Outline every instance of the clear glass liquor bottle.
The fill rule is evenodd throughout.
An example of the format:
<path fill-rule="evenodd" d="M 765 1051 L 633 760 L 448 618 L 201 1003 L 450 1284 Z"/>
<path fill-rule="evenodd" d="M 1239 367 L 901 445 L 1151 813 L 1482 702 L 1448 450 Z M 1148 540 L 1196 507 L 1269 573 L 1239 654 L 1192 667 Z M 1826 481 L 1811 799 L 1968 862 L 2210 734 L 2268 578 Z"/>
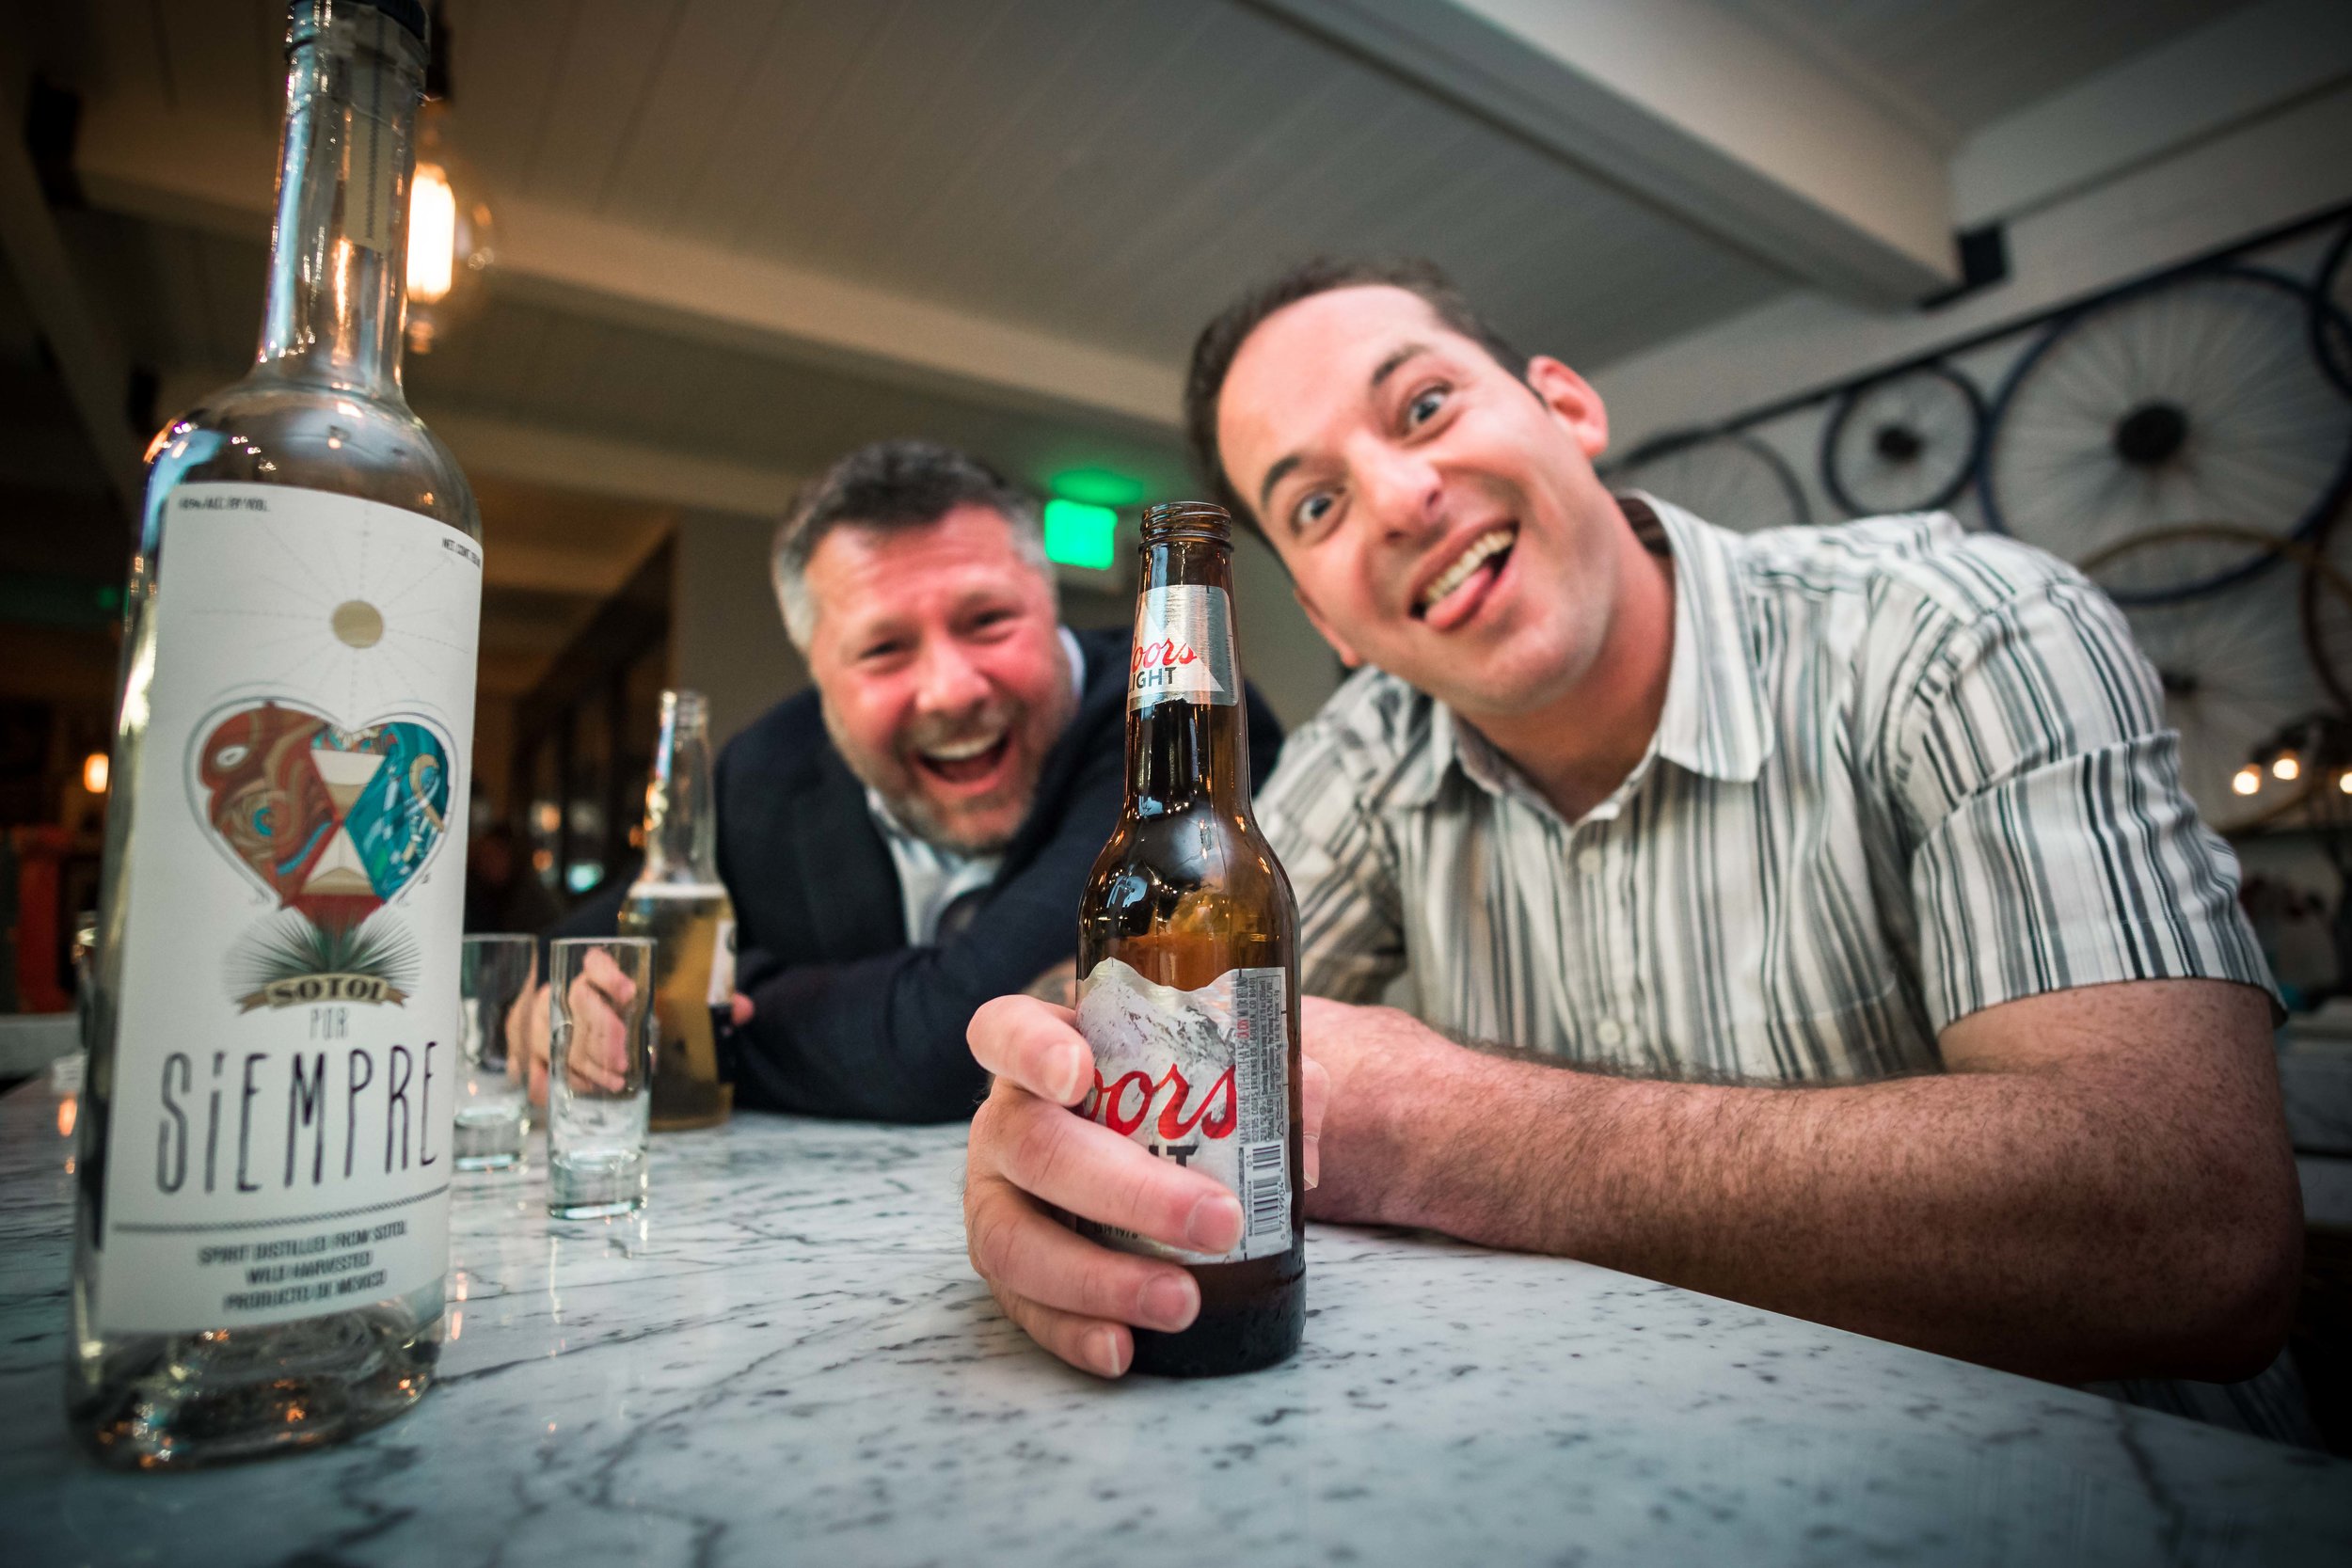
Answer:
<path fill-rule="evenodd" d="M 453 457 L 406 405 L 400 376 L 410 145 L 426 64 L 426 18 L 420 0 L 294 0 L 288 22 L 286 100 L 262 329 L 253 370 L 169 423 L 151 446 L 141 527 L 131 573 L 91 1006 L 85 1023 L 88 1065 L 81 1123 L 67 1404 L 75 1436 L 104 1464 L 147 1468 L 230 1461 L 341 1439 L 405 1411 L 428 1388 L 441 1337 L 445 1229 L 447 1195 L 405 1200 L 421 1250 L 392 1275 L 416 1281 L 379 1294 L 305 1286 L 332 1309 L 273 1321 L 165 1330 L 112 1327 L 106 1311 L 109 1162 L 163 1162 L 153 1124 L 117 1127 L 126 1078 L 178 1043 L 124 1021 L 141 974 L 140 910 L 183 878 L 135 852 L 140 821 L 187 813 L 178 758 L 148 753 L 164 669 L 205 662 L 201 637 L 158 639 L 178 583 L 217 577 L 218 513 L 198 505 L 267 513 L 283 558 L 238 562 L 236 569 L 302 578 L 329 525 L 361 514 L 380 519 L 368 539 L 398 535 L 435 564 L 464 562 L 450 613 L 439 670 L 440 721 L 422 756 L 401 752 L 410 814 L 425 789 L 425 854 L 437 845 L 438 885 L 400 886 L 413 926 L 450 934 L 416 958 L 404 1026 L 419 1031 L 424 1092 L 400 1104 L 402 1170 L 446 1156 L 453 1057 L 430 1054 L 453 1037 L 456 911 L 460 902 L 481 531 L 474 499 Z M 400 642 L 385 626 L 396 591 L 334 604 L 336 652 Z M 386 755 L 402 725 L 386 722 L 309 742 L 344 758 Z M 334 1008 L 310 1007 L 310 1029 L 352 1024 Z M 337 1151 L 352 1168 L 361 1148 L 356 1122 Z M 347 894 L 353 878 L 395 876 L 373 860 L 335 887 Z M 258 1069 L 248 1055 L 242 1088 L 249 1117 Z M 384 507 L 431 521 L 429 530 L 383 515 Z M 288 1183 L 297 1179 L 294 1132 L 285 1147 Z M 289 1003 L 247 1000 L 264 1020 Z M 348 802 L 337 798 L 335 827 L 349 828 Z M 384 1118 L 388 1167 L 393 1117 L 389 1099 Z M 434 1071 L 443 1073 L 440 1103 L 430 1099 Z M 451 1018 L 433 1017 L 446 990 Z"/>
<path fill-rule="evenodd" d="M 620 913 L 620 931 L 655 939 L 657 1038 L 652 1080 L 652 1127 L 659 1132 L 718 1126 L 730 1115 L 732 1085 L 722 1080 L 716 1050 L 716 1025 L 732 1005 L 734 967 L 734 924 L 731 901 L 717 871 L 717 823 L 707 705 L 700 692 L 678 690 L 662 692 L 660 735 L 644 820 L 646 861 Z"/>

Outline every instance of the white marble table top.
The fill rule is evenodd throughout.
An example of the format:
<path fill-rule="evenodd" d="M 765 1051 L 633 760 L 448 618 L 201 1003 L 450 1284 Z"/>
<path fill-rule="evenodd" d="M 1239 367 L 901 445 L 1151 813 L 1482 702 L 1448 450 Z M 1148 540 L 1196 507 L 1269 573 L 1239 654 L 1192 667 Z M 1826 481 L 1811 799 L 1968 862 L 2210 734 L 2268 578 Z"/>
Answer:
<path fill-rule="evenodd" d="M 1102 1384 L 1044 1358 L 999 1316 L 965 1262 L 958 1210 L 962 1129 L 888 1129 L 749 1116 L 718 1132 L 657 1136 L 650 1213 L 634 1222 L 550 1224 L 535 1176 L 469 1179 L 454 1205 L 454 1301 L 441 1384 L 413 1413 L 349 1446 L 230 1469 L 149 1477 L 101 1472 L 70 1448 L 60 1418 L 70 1196 L 60 1102 L 33 1084 L 0 1103 L 0 1562 L 488 1565 L 787 1562 L 1096 1564 L 1910 1563 L 2352 1562 L 2352 1465 L 1569 1261 L 1488 1252 L 1419 1235 L 1313 1228 L 1304 1352 L 1283 1369 L 1223 1382 Z"/>

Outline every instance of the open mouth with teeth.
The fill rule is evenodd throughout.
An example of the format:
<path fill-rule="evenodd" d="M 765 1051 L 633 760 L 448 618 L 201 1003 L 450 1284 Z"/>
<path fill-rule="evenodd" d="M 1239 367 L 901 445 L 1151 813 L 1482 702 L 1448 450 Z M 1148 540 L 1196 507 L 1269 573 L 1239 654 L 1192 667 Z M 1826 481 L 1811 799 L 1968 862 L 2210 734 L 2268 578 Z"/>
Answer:
<path fill-rule="evenodd" d="M 970 786 L 991 781 L 1009 751 L 1010 732 L 1009 728 L 993 733 L 914 749 L 909 753 L 915 768 L 921 774 L 952 786 Z"/>
<path fill-rule="evenodd" d="M 1457 556 L 1422 588 L 1412 606 L 1413 616 L 1441 630 L 1460 625 L 1474 613 L 1508 563 L 1518 536 L 1517 524 L 1503 524 L 1484 531 L 1466 545 Z"/>

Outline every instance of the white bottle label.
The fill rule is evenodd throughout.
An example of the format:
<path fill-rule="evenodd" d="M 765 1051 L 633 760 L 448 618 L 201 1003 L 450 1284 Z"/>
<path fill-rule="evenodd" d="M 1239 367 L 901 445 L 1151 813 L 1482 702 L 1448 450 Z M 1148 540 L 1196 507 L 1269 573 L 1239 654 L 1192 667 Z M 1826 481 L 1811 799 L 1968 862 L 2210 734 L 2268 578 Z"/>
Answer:
<path fill-rule="evenodd" d="M 349 497 L 268 485 L 191 483 L 169 495 L 151 662 L 131 672 L 125 708 L 147 723 L 135 779 L 117 808 L 133 810 L 96 1321 L 108 1331 L 176 1332 L 290 1321 L 363 1305 L 432 1283 L 446 1272 L 451 1118 L 462 1073 L 457 968 L 482 567 L 477 546 L 452 529 L 413 513 Z"/>
<path fill-rule="evenodd" d="M 1228 597 L 1221 588 L 1191 584 L 1147 588 L 1139 599 L 1131 652 L 1131 676 L 1127 705 L 1131 712 L 1171 699 L 1214 705 L 1234 705 L 1240 699 Z"/>
<path fill-rule="evenodd" d="M 1161 1156 L 1210 1175 L 1241 1198 L 1246 1224 L 1239 1244 L 1226 1254 L 1202 1254 L 1176 1248 L 1117 1227 L 1081 1220 L 1080 1231 L 1124 1250 L 1191 1263 L 1233 1262 L 1284 1253 L 1292 1246 L 1286 976 L 1282 968 L 1232 969 L 1198 990 L 1184 990 L 1152 982 L 1120 959 L 1100 960 L 1081 984 L 1077 1023 L 1095 1059 L 1095 1082 L 1079 1111 Z"/>

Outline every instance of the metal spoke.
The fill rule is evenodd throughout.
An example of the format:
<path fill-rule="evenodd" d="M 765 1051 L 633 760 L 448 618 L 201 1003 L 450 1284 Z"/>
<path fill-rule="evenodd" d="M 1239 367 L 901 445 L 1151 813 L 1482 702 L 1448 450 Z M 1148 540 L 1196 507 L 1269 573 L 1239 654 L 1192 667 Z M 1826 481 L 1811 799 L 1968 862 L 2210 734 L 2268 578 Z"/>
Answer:
<path fill-rule="evenodd" d="M 1743 532 L 1812 521 L 1801 484 L 1775 452 L 1756 438 L 1735 431 L 1652 440 L 1603 473 L 1613 488 L 1645 490 L 1722 526 Z"/>
<path fill-rule="evenodd" d="M 1998 397 L 1980 470 L 1986 515 L 1992 525 L 2070 558 L 2182 523 L 2233 522 L 2286 539 L 2309 535 L 2352 464 L 2352 404 L 2335 390 L 2307 345 L 2310 301 L 2300 284 L 2254 269 L 2229 266 L 2112 298 L 2058 321 L 2014 366 Z M 2210 593 L 2261 564 L 2260 548 L 2211 538 L 2128 562 L 2109 582 L 2121 598 L 2146 601 Z"/>
<path fill-rule="evenodd" d="M 2269 780 L 2257 797 L 2239 796 L 2231 784 L 2257 749 L 2298 721 L 2330 707 L 2343 708 L 2341 652 L 2352 652 L 2352 580 L 2310 545 L 2281 540 L 2243 525 L 2215 524 L 2153 530 L 2084 558 L 2083 570 L 2110 592 L 2141 578 L 2150 564 L 2168 572 L 2217 551 L 2253 551 L 2261 569 L 2222 590 L 2192 599 L 2137 605 L 2125 609 L 2137 641 L 2165 682 L 2167 721 L 2180 733 L 2184 782 L 2209 822 L 2228 832 L 2271 818 L 2295 793 Z M 2324 657 L 2318 650 L 2324 641 L 2338 652 Z"/>
<path fill-rule="evenodd" d="M 1948 504 L 1972 479 L 1982 423 L 1981 400 L 1972 383 L 1947 366 L 1935 362 L 1853 388 L 1842 399 L 1824 431 L 1820 459 L 1823 486 L 1849 515 L 1931 509 Z M 1899 459 L 1879 450 L 1879 432 L 1891 427 L 1901 429 L 1916 442 L 1916 450 Z"/>

